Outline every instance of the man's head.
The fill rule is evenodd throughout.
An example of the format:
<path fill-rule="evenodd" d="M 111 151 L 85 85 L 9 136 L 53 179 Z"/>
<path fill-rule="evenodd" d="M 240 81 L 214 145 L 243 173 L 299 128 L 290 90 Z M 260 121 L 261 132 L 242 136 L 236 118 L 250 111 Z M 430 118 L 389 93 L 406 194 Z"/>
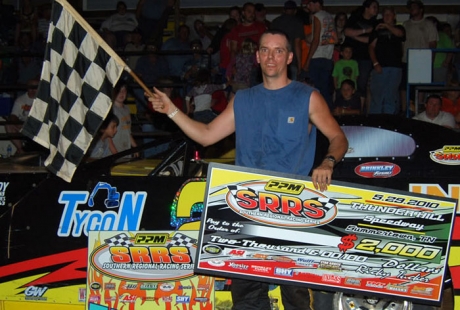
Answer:
<path fill-rule="evenodd" d="M 231 18 L 235 20 L 239 23 L 241 19 L 241 10 L 238 6 L 234 6 L 229 9 L 229 18 Z"/>
<path fill-rule="evenodd" d="M 255 6 L 255 19 L 258 21 L 263 22 L 265 21 L 267 12 L 265 7 L 263 3 L 256 3 Z"/>
<path fill-rule="evenodd" d="M 432 119 L 436 118 L 439 114 L 441 110 L 442 102 L 442 97 L 436 94 L 432 94 L 427 97 L 425 101 L 425 112 L 427 117 L 431 119 Z"/>
<path fill-rule="evenodd" d="M 296 2 L 292 0 L 289 0 L 284 3 L 284 10 L 285 14 L 291 15 L 295 15 L 296 14 L 297 6 Z"/>
<path fill-rule="evenodd" d="M 243 5 L 242 14 L 242 22 L 246 24 L 252 24 L 255 20 L 255 7 L 253 3 L 249 2 L 248 2 Z"/>
<path fill-rule="evenodd" d="M 274 78 L 287 76 L 287 67 L 292 62 L 293 56 L 292 49 L 285 33 L 277 30 L 267 30 L 261 37 L 259 43 L 259 48 L 256 54 L 257 60 L 261 67 L 264 78 Z"/>
<path fill-rule="evenodd" d="M 39 85 L 39 80 L 37 79 L 32 79 L 27 82 L 27 96 L 32 99 L 32 98 L 34 99 L 36 98 L 38 83 Z"/>
<path fill-rule="evenodd" d="M 324 4 L 324 1 L 322 0 L 303 0 L 302 3 L 302 4 L 306 9 L 308 12 L 315 13 L 321 10 Z"/>
<path fill-rule="evenodd" d="M 127 7 L 124 1 L 119 1 L 117 4 L 117 12 L 121 15 L 125 15 L 127 11 Z"/>
<path fill-rule="evenodd" d="M 420 19 L 423 17 L 424 13 L 424 5 L 422 1 L 418 0 L 408 0 L 406 5 L 409 10 L 409 14 L 411 19 Z"/>
<path fill-rule="evenodd" d="M 183 24 L 184 25 L 180 25 L 178 29 L 178 37 L 181 41 L 186 42 L 188 42 L 190 33 L 190 29 L 187 25 Z"/>
<path fill-rule="evenodd" d="M 388 6 L 383 9 L 383 11 L 382 16 L 385 23 L 390 24 L 395 24 L 396 22 L 396 13 L 394 7 L 390 6 Z"/>

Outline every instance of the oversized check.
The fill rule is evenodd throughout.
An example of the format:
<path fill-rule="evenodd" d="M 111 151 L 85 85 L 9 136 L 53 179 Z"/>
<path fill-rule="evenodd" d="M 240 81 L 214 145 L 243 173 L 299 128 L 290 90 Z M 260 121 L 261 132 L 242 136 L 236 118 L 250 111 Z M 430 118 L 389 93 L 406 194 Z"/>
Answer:
<path fill-rule="evenodd" d="M 209 164 L 205 209 L 202 216 L 195 267 L 196 273 L 239 278 L 282 284 L 300 285 L 327 290 L 381 295 L 387 297 L 408 299 L 419 303 L 436 304 L 440 303 L 448 254 L 456 200 L 336 181 L 324 193 L 314 189 L 311 179 L 266 171 L 219 164 Z"/>

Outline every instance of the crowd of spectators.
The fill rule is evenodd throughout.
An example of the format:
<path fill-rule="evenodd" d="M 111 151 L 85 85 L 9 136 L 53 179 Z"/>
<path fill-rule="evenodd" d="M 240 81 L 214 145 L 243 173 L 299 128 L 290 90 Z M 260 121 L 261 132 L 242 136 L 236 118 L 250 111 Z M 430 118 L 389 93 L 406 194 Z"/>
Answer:
<path fill-rule="evenodd" d="M 118 52 L 126 52 L 124 57 L 129 67 L 149 86 L 157 85 L 159 81 L 172 81 L 176 88 L 175 92 L 183 99 L 181 108 L 193 116 L 205 107 L 207 122 L 220 112 L 229 98 L 237 91 L 260 83 L 261 79 L 256 53 L 260 36 L 267 29 L 281 30 L 288 35 L 293 53 L 292 62 L 289 67 L 290 78 L 311 84 L 321 92 L 334 115 L 351 114 L 406 114 L 407 48 L 458 48 L 460 43 L 460 24 L 454 25 L 440 21 L 434 16 L 425 17 L 423 1 L 417 0 L 407 0 L 408 21 L 396 21 L 396 13 L 393 7 L 380 7 L 378 0 L 365 0 L 359 8 L 350 14 L 342 12 L 331 14 L 327 9 L 327 0 L 284 1 L 278 15 L 271 20 L 267 16 L 267 9 L 263 3 L 245 3 L 241 8 L 236 6 L 228 8 L 228 16 L 218 28 L 209 27 L 201 18 L 180 24 L 172 37 L 164 41 L 163 32 L 175 4 L 174 0 L 149 1 L 140 0 L 135 10 L 129 11 L 124 1 L 118 1 L 113 13 L 103 20 L 97 30 L 110 46 Z M 0 84 L 24 85 L 24 91 L 28 82 L 39 79 L 42 60 L 40 56 L 45 44 L 52 6 L 48 3 L 37 6 L 30 0 L 22 0 L 20 10 L 16 12 L 12 7 L 1 4 L 0 33 L 0 44 L 18 56 L 0 59 Z M 435 53 L 433 60 L 433 82 L 456 88 L 460 75 L 460 53 L 445 53 Z M 455 120 L 454 127 L 460 127 L 460 91 L 453 90 L 439 94 L 442 99 L 440 109 L 452 114 Z M 136 100 L 137 116 L 148 121 L 153 119 L 142 89 L 138 87 L 131 87 L 127 92 Z M 205 98 L 213 98 L 203 106 L 203 97 L 199 89 L 213 90 Z M 164 124 L 159 123 L 148 126 L 149 130 L 164 128 Z M 124 76 L 123 81 L 131 85 L 130 76 Z M 12 94 L 13 98 L 20 97 L 25 91 Z"/>

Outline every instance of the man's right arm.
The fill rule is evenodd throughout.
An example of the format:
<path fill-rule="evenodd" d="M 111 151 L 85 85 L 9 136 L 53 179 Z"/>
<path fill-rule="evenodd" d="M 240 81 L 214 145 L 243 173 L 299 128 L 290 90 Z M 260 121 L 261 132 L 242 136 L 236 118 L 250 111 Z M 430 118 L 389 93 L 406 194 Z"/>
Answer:
<path fill-rule="evenodd" d="M 224 111 L 220 114 L 209 124 L 205 124 L 194 120 L 190 118 L 176 107 L 171 101 L 166 94 L 154 88 L 153 96 L 149 97 L 148 99 L 152 105 L 154 110 L 161 113 L 166 114 L 172 119 L 185 134 L 193 140 L 204 146 L 208 146 L 217 142 L 231 134 L 235 131 L 235 127 L 233 107 L 233 98 L 232 98 Z"/>

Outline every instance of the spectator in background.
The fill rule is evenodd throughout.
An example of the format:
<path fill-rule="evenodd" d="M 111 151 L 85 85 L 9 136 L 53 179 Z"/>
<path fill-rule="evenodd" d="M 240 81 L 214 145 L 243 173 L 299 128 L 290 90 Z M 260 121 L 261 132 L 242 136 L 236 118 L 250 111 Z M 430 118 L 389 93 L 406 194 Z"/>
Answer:
<path fill-rule="evenodd" d="M 334 21 L 337 33 L 338 38 L 338 42 L 335 45 L 333 57 L 334 62 L 338 61 L 340 59 L 341 47 L 345 40 L 345 35 L 344 31 L 348 18 L 346 13 L 344 12 L 339 12 L 334 16 Z"/>
<path fill-rule="evenodd" d="M 405 29 L 400 25 L 396 25 L 396 14 L 393 7 L 386 7 L 383 11 L 383 20 L 379 22 L 369 39 L 369 50 L 374 69 L 371 74 L 370 86 L 371 98 L 369 113 L 376 114 L 384 113 L 387 114 L 398 114 L 400 110 L 399 86 L 401 81 L 402 71 L 402 46 L 405 39 Z"/>
<path fill-rule="evenodd" d="M 455 90 L 447 90 L 442 93 L 442 106 L 441 110 L 445 112 L 451 113 L 455 117 L 456 123 L 456 128 L 460 128 L 460 90 Z M 460 84 L 458 80 L 451 80 L 447 86 L 452 87 L 460 88 Z"/>
<path fill-rule="evenodd" d="M 265 24 L 255 20 L 255 7 L 253 3 L 248 2 L 244 4 L 242 11 L 242 22 L 232 29 L 229 35 L 231 49 L 231 58 L 235 57 L 235 56 L 240 49 L 243 42 L 246 38 L 251 38 L 254 42 L 258 42 L 262 34 L 266 29 Z"/>
<path fill-rule="evenodd" d="M 178 29 L 178 33 L 176 37 L 173 37 L 167 40 L 162 46 L 162 51 L 183 51 L 181 52 L 191 51 L 190 43 L 189 39 L 190 33 L 190 28 L 186 25 L 180 25 Z M 185 63 L 192 58 L 191 54 L 171 55 L 165 56 L 169 66 L 169 73 L 173 76 L 179 78 L 181 77 L 183 68 Z"/>
<path fill-rule="evenodd" d="M 207 28 L 203 21 L 199 19 L 198 19 L 194 21 L 194 29 L 196 36 L 196 38 L 200 40 L 201 42 L 203 47 L 207 47 L 210 45 L 212 40 L 214 36 Z"/>
<path fill-rule="evenodd" d="M 102 35 L 105 41 L 113 48 L 124 47 L 127 42 L 127 35 L 137 28 L 138 24 L 135 14 L 127 12 L 127 7 L 124 1 L 118 1 L 116 7 L 117 13 L 113 14 L 102 23 L 101 27 Z"/>
<path fill-rule="evenodd" d="M 18 16 L 18 20 L 16 25 L 15 40 L 15 46 L 18 46 L 20 43 L 20 38 L 23 33 L 26 33 L 30 35 L 32 42 L 36 42 L 38 35 L 38 13 L 36 8 L 33 4 L 32 0 L 22 0 L 22 5 L 20 6 L 20 10 Z"/>
<path fill-rule="evenodd" d="M 289 0 L 284 3 L 283 14 L 275 18 L 270 25 L 270 29 L 275 29 L 280 30 L 287 34 L 294 54 L 293 60 L 289 67 L 289 77 L 294 80 L 297 80 L 297 77 L 301 70 L 301 60 L 302 56 L 301 43 L 304 40 L 303 23 L 301 19 L 297 17 L 296 13 L 297 11 L 297 5 L 295 1 Z"/>
<path fill-rule="evenodd" d="M 379 9 L 379 2 L 375 0 L 365 0 L 360 8 L 351 14 L 346 24 L 344 32 L 346 37 L 344 43 L 353 47 L 353 58 L 358 61 L 360 75 L 357 81 L 357 90 L 360 96 L 363 106 L 366 102 L 366 111 L 368 111 L 367 100 L 366 101 L 368 86 L 368 82 L 370 74 L 373 68 L 369 53 L 369 37 L 377 23 L 376 17 Z"/>
<path fill-rule="evenodd" d="M 218 70 L 218 65 L 211 60 L 209 54 L 203 53 L 203 47 L 200 40 L 196 39 L 191 41 L 190 46 L 191 50 L 194 52 L 191 59 L 188 60 L 183 66 L 181 76 L 182 80 L 188 84 L 187 89 L 188 89 L 193 85 L 198 73 L 201 69 L 209 69 L 209 73 L 211 74 L 211 80 L 217 74 Z"/>
<path fill-rule="evenodd" d="M 89 160 L 98 159 L 115 154 L 110 148 L 110 140 L 116 136 L 117 132 L 117 126 L 119 125 L 119 121 L 116 115 L 112 112 L 110 112 L 105 119 L 100 127 L 97 136 L 93 140 L 91 144 L 87 153 L 89 154 Z"/>
<path fill-rule="evenodd" d="M 239 23 L 240 23 L 241 17 L 241 11 L 238 6 L 234 6 L 229 9 L 229 12 L 228 19 L 224 21 L 224 23 L 219 28 L 216 32 L 210 44 L 206 49 L 209 54 L 214 54 L 218 52 L 219 52 L 221 44 L 223 38 L 233 27 L 228 27 L 229 19 L 235 20 L 235 25 Z M 227 22 L 227 27 L 226 25 Z"/>
<path fill-rule="evenodd" d="M 334 20 L 331 14 L 330 14 L 323 9 L 324 4 L 323 0 L 309 0 L 307 3 L 307 8 L 312 15 L 313 32 L 312 41 L 305 65 L 303 67 L 302 78 L 306 75 L 312 79 L 312 81 L 326 101 L 330 109 L 332 109 L 333 103 L 331 77 L 334 65 L 332 59 L 334 47 L 337 41 L 337 34 L 335 30 Z"/>
<path fill-rule="evenodd" d="M 51 20 L 51 4 L 44 4 L 40 10 L 40 14 L 38 20 L 38 40 L 43 43 L 44 47 L 47 39 L 48 31 Z"/>
<path fill-rule="evenodd" d="M 454 53 L 454 57 L 453 61 L 454 69 L 453 78 L 460 81 L 460 53 Z M 453 33 L 455 48 L 460 48 L 460 21 L 459 21 L 456 26 L 453 32 Z"/>
<path fill-rule="evenodd" d="M 14 36 L 16 28 L 16 22 L 14 12 L 14 6 L 9 4 L 5 4 L 3 0 L 1 0 L 0 3 L 0 44 L 5 45 L 12 45 L 12 40 Z"/>
<path fill-rule="evenodd" d="M 124 50 L 126 52 L 141 52 L 145 50 L 146 49 L 146 45 L 142 42 L 142 37 L 138 28 L 136 28 L 130 33 L 129 38 L 129 42 L 125 45 Z M 126 61 L 128 66 L 132 69 L 136 67 L 137 62 L 141 56 L 139 55 L 129 55 Z"/>
<path fill-rule="evenodd" d="M 168 17 L 175 3 L 175 0 L 139 0 L 136 9 L 136 16 L 139 23 L 139 27 L 144 43 L 154 45 L 157 49 L 161 49 L 163 38 L 163 30 L 167 24 Z"/>
<path fill-rule="evenodd" d="M 262 3 L 256 3 L 255 6 L 255 20 L 265 24 L 266 28 L 269 29 L 270 27 L 271 22 L 266 19 L 267 11 L 264 4 Z"/>
<path fill-rule="evenodd" d="M 410 48 L 436 48 L 438 37 L 436 28 L 433 23 L 424 18 L 424 5 L 422 1 L 418 0 L 407 0 L 407 7 L 409 10 L 410 19 L 403 23 L 406 33 L 406 39 L 403 48 L 403 56 L 402 60 L 403 64 L 402 78 L 400 88 L 400 93 L 402 106 L 402 110 L 405 111 L 408 103 L 406 99 L 407 73 L 407 50 Z M 421 92 L 419 96 L 423 96 Z M 411 98 L 414 94 L 410 94 Z M 420 99 L 419 102 L 423 102 Z"/>
<path fill-rule="evenodd" d="M 29 53 L 33 54 L 39 52 L 33 44 L 32 39 L 30 33 L 25 32 L 21 34 L 19 40 L 19 44 L 16 50 L 19 57 L 14 57 L 14 64 L 16 72 L 16 83 L 19 84 L 26 85 L 29 80 L 37 79 L 40 75 L 42 66 L 42 60 L 32 55 L 28 55 Z"/>
<path fill-rule="evenodd" d="M 341 82 L 340 91 L 336 97 L 333 110 L 332 110 L 334 115 L 354 115 L 361 114 L 362 109 L 360 97 L 356 93 L 355 82 L 349 79 L 346 79 Z"/>
<path fill-rule="evenodd" d="M 358 64 L 356 60 L 352 59 L 353 53 L 353 49 L 351 46 L 343 45 L 341 47 L 341 54 L 342 58 L 336 62 L 335 61 L 334 68 L 332 74 L 334 82 L 334 90 L 339 91 L 341 87 L 343 81 L 347 79 L 352 80 L 356 86 L 357 79 L 359 75 L 359 71 Z"/>
<path fill-rule="evenodd" d="M 27 118 L 32 105 L 37 93 L 37 87 L 39 83 L 39 79 L 32 79 L 27 82 L 27 92 L 16 99 L 12 108 L 11 114 L 8 117 L 8 121 L 13 122 L 24 122 Z M 5 126 L 6 133 L 18 133 L 21 131 L 23 124 L 11 124 Z M 15 139 L 11 141 L 16 148 L 16 154 L 20 154 L 24 153 L 23 140 L 17 140 Z"/>
<path fill-rule="evenodd" d="M 113 90 L 113 100 L 112 109 L 113 113 L 118 117 L 119 123 L 117 127 L 117 135 L 114 137 L 110 137 L 109 141 L 110 149 L 113 154 L 124 151 L 137 146 L 137 144 L 133 137 L 131 133 L 131 128 L 132 124 L 131 117 L 131 113 L 128 107 L 124 103 L 127 97 L 127 85 L 122 81 L 116 84 Z M 138 152 L 133 156 L 138 157 Z"/>
<path fill-rule="evenodd" d="M 453 53 L 436 52 L 434 56 L 433 67 L 432 82 L 437 83 L 442 83 L 446 85 L 448 80 L 448 76 L 453 57 Z M 430 20 L 436 28 L 438 32 L 438 40 L 435 48 L 440 48 L 453 49 L 455 46 L 453 41 L 451 37 L 451 29 L 449 23 L 442 23 L 434 16 L 428 16 L 424 19 Z M 446 25 L 447 24 L 448 28 L 446 30 Z M 450 35 L 447 33 L 450 32 Z"/>
<path fill-rule="evenodd" d="M 303 24 L 303 28 L 304 38 L 301 42 L 301 64 L 300 68 L 303 68 L 305 66 L 309 51 L 312 39 L 312 17 L 308 10 L 308 4 L 309 0 L 302 0 L 301 9 L 297 11 L 297 16 L 302 20 Z M 304 81 L 305 76 L 299 79 Z"/>
<path fill-rule="evenodd" d="M 449 128 L 455 128 L 456 125 L 454 116 L 450 113 L 441 111 L 442 101 L 442 97 L 436 94 L 432 94 L 427 97 L 425 103 L 425 111 L 413 117 L 414 119 L 431 123 L 443 126 Z"/>
<path fill-rule="evenodd" d="M 231 30 L 237 25 L 237 21 L 232 18 L 228 18 L 224 23 L 221 28 L 226 28 L 227 30 L 226 34 L 223 37 L 220 43 L 219 52 L 220 56 L 219 67 L 219 75 L 221 78 L 221 82 L 226 82 L 226 72 L 229 64 L 231 60 L 231 51 L 229 35 Z"/>
<path fill-rule="evenodd" d="M 143 81 L 149 87 L 155 84 L 158 78 L 165 75 L 169 75 L 169 67 L 167 62 L 163 56 L 158 55 L 154 52 L 154 48 L 151 46 L 146 49 L 152 52 L 146 55 L 142 55 L 138 60 L 135 67 L 134 71 Z M 134 91 L 138 116 L 143 117 L 146 111 L 147 103 L 144 94 L 144 90 L 138 86 Z"/>
<path fill-rule="evenodd" d="M 238 53 L 236 55 L 229 64 L 227 70 L 227 79 L 230 83 L 232 87 L 232 92 L 235 93 L 239 90 L 249 88 L 251 81 L 251 77 L 253 70 L 257 68 L 257 63 L 255 53 L 257 49 L 257 43 L 248 38 L 243 42 L 241 51 Z"/>

